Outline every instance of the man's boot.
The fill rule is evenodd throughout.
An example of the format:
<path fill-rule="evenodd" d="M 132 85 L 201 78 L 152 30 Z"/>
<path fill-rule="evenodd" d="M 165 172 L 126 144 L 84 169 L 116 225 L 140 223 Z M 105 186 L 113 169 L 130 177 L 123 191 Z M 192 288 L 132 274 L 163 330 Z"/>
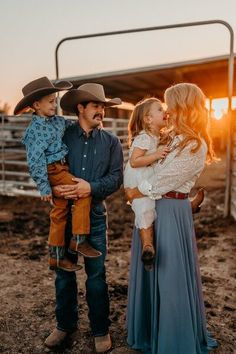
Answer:
<path fill-rule="evenodd" d="M 109 332 L 107 335 L 103 336 L 96 337 L 95 335 L 94 339 L 95 343 L 95 347 L 96 353 L 102 353 L 106 352 L 111 349 L 112 345 L 112 343 L 111 338 Z"/>
<path fill-rule="evenodd" d="M 66 339 L 68 335 L 68 333 L 60 330 L 56 328 L 55 328 L 51 334 L 47 337 L 44 343 L 48 348 L 53 348 L 60 347 Z"/>
<path fill-rule="evenodd" d="M 153 265 L 155 257 L 155 251 L 153 242 L 154 240 L 154 236 L 153 226 L 152 226 L 147 229 L 141 229 L 139 230 L 142 246 L 142 256 L 141 258 L 144 264 L 145 269 L 147 270 L 151 270 L 153 267 Z"/>
<path fill-rule="evenodd" d="M 191 201 L 192 213 L 198 213 L 200 210 L 200 206 L 202 203 L 204 199 L 204 188 L 200 188 L 197 192 L 196 194 Z"/>

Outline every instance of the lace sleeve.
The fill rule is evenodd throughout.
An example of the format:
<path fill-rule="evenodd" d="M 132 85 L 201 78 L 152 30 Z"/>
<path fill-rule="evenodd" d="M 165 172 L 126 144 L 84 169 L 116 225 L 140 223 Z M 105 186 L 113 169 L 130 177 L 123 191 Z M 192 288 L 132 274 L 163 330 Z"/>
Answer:
<path fill-rule="evenodd" d="M 179 155 L 178 154 L 171 159 L 162 165 L 158 164 L 155 167 L 155 175 L 148 180 L 143 181 L 138 187 L 138 188 L 143 194 L 148 196 L 152 199 L 160 199 L 162 195 L 172 190 L 178 190 L 184 183 L 197 178 L 200 174 L 204 167 L 206 156 L 206 145 L 202 144 L 201 148 L 195 153 L 190 152 L 194 146 L 194 143 L 191 143 L 183 149 Z"/>
<path fill-rule="evenodd" d="M 140 134 L 137 136 L 135 138 L 132 145 L 132 148 L 139 148 L 145 150 L 149 150 L 151 145 L 151 138 L 148 134 L 144 133 L 142 134 Z"/>

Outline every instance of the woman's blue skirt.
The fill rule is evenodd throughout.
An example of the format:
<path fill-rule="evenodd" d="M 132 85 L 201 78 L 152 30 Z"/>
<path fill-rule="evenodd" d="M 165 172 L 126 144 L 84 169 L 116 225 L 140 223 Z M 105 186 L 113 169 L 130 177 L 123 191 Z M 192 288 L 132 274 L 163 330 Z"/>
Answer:
<path fill-rule="evenodd" d="M 140 350 L 147 354 L 204 354 L 217 346 L 216 341 L 212 339 L 206 329 L 205 313 L 199 269 L 195 236 L 190 200 L 162 199 L 156 202 L 157 219 L 155 225 L 156 260 L 152 271 L 146 271 L 141 260 L 141 244 L 137 228 L 134 230 L 131 254 L 131 264 L 128 297 L 127 321 L 128 335 L 128 344 L 134 349 Z"/>

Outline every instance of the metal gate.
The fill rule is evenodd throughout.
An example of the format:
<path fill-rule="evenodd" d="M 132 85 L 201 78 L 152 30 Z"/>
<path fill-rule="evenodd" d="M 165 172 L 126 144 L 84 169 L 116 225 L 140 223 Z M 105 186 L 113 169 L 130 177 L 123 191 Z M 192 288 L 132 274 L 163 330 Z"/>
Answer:
<path fill-rule="evenodd" d="M 200 21 L 167 25 L 139 28 L 117 31 L 98 33 L 94 33 L 85 35 L 81 35 L 70 37 L 66 37 L 59 41 L 56 47 L 55 52 L 55 59 L 56 79 L 59 80 L 59 64 L 58 55 L 59 49 L 64 42 L 69 41 L 99 37 L 113 36 L 136 33 L 155 31 L 159 31 L 172 29 L 193 27 L 213 25 L 219 24 L 224 26 L 229 32 L 230 38 L 230 42 L 228 60 L 228 127 L 227 145 L 226 176 L 226 188 L 225 192 L 224 215 L 225 217 L 230 215 L 232 202 L 231 203 L 232 182 L 232 178 L 236 178 L 232 174 L 232 150 L 233 146 L 232 123 L 232 100 L 233 88 L 234 66 L 234 32 L 231 26 L 228 22 L 221 20 L 209 20 L 205 21 Z"/>

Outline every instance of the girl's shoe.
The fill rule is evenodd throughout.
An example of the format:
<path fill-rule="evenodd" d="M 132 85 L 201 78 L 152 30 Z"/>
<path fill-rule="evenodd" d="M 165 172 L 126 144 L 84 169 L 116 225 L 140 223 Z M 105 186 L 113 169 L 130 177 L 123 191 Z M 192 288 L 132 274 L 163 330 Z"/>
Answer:
<path fill-rule="evenodd" d="M 153 237 L 154 239 L 153 230 L 153 226 L 152 226 L 147 229 L 140 229 L 139 231 L 142 244 L 142 254 L 141 258 L 144 264 L 144 268 L 149 271 L 152 270 L 154 261 L 155 259 L 155 255 L 154 242 Z"/>
<path fill-rule="evenodd" d="M 192 198 L 191 203 L 192 213 L 198 213 L 200 210 L 201 209 L 200 206 L 202 203 L 204 199 L 205 193 L 203 192 L 205 192 L 204 188 L 200 188 L 197 192 L 195 196 Z"/>

